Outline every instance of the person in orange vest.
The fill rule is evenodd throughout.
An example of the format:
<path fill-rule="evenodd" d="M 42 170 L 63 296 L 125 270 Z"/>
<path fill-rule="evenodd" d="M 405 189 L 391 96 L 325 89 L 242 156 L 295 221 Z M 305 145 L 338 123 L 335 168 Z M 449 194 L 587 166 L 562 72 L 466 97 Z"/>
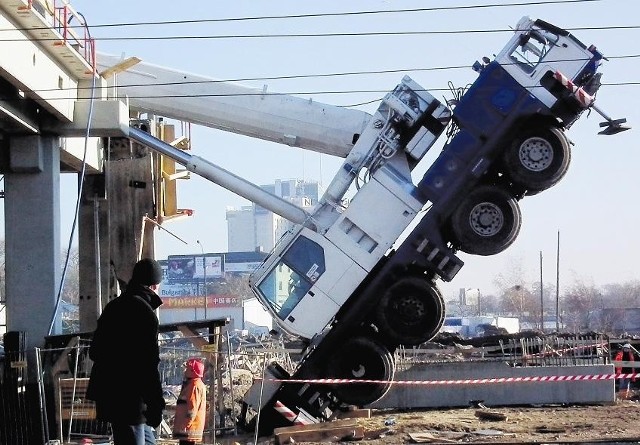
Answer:
<path fill-rule="evenodd" d="M 202 379 L 205 367 L 202 361 L 195 358 L 190 358 L 185 365 L 185 372 L 180 394 L 177 402 L 174 421 L 173 432 L 173 438 L 178 439 L 180 445 L 191 445 L 202 441 L 206 415 L 206 387 Z"/>
<path fill-rule="evenodd" d="M 618 382 L 619 380 L 618 395 L 620 399 L 628 399 L 630 395 L 631 382 L 635 382 L 635 368 L 631 366 L 620 366 L 615 366 L 615 372 Z M 634 354 L 629 343 L 625 343 L 620 351 L 616 355 L 614 358 L 614 362 L 635 362 Z M 622 374 L 632 374 L 631 378 L 627 377 L 618 378 Z"/>

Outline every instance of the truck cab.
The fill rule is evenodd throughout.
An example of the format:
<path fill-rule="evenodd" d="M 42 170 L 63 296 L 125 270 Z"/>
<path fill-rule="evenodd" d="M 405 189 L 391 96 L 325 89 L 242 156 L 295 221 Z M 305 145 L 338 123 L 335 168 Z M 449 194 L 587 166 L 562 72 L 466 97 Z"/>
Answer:
<path fill-rule="evenodd" d="M 411 181 L 411 171 L 437 139 L 450 119 L 450 110 L 406 76 L 395 90 L 387 95 L 311 215 L 308 221 L 295 227 L 281 239 L 268 258 L 251 276 L 250 283 L 252 290 L 285 331 L 308 340 L 320 333 L 333 319 L 336 314 L 426 204 Z M 347 206 L 342 205 L 345 195 L 355 181 L 357 191 Z"/>
<path fill-rule="evenodd" d="M 568 32 L 541 20 L 533 20 L 525 16 L 517 24 L 515 34 L 495 59 L 496 63 L 500 64 L 508 74 L 551 110 L 555 105 L 559 98 L 548 89 L 553 72 L 559 71 L 578 86 L 584 86 L 594 77 L 603 57 L 593 46 L 587 47 L 581 42 Z M 589 94 L 594 94 L 596 90 L 590 90 Z"/>

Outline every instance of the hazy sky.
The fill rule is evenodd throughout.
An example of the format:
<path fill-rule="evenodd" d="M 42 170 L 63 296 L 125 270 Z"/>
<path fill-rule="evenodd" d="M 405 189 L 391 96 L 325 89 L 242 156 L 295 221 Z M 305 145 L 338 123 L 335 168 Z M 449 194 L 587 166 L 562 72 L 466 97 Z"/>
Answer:
<path fill-rule="evenodd" d="M 70 4 L 86 18 L 99 51 L 139 57 L 147 62 L 220 79 L 239 79 L 358 72 L 379 72 L 371 74 L 245 81 L 245 85 L 260 87 L 266 83 L 271 91 L 284 92 L 326 103 L 344 106 L 373 102 L 357 107 L 371 113 L 377 108 L 380 98 L 407 74 L 439 98 L 452 98 L 447 82 L 462 88 L 476 78 L 470 67 L 476 59 L 497 53 L 511 36 L 507 30 L 526 14 L 568 29 L 589 28 L 572 31 L 584 44 L 594 44 L 611 59 L 602 67 L 604 86 L 599 90 L 597 105 L 614 118 L 626 117 L 631 125 L 640 125 L 640 99 L 639 2 L 632 0 L 611 0 L 533 4 L 545 2 L 468 0 L 396 1 L 324 1 L 320 2 L 236 0 L 232 2 L 116 1 L 74 0 Z M 506 252 L 486 258 L 460 254 L 466 264 L 452 283 L 441 283 L 447 300 L 462 288 L 479 288 L 484 294 L 494 292 L 493 278 L 521 267 L 526 273 L 523 284 L 528 285 L 540 278 L 539 255 L 542 250 L 544 283 L 555 284 L 557 234 L 560 230 L 560 266 L 561 290 L 578 279 L 599 285 L 640 279 L 637 263 L 640 219 L 638 205 L 640 155 L 634 129 L 615 136 L 597 136 L 602 118 L 594 112 L 585 116 L 567 133 L 574 143 L 570 171 L 555 188 L 520 202 L 524 222 L 518 239 Z M 276 179 L 304 178 L 328 184 L 342 160 L 298 149 L 200 127 L 192 127 L 192 151 L 258 184 L 272 183 Z M 247 205 L 246 201 L 194 175 L 190 180 L 179 182 L 179 207 L 195 209 L 194 216 L 165 226 L 188 243 L 184 244 L 161 232 L 156 236 L 157 256 L 200 252 L 199 239 L 207 252 L 227 250 L 225 207 Z M 444 7 L 440 10 L 253 20 L 212 21 L 217 19 L 433 8 Z M 73 215 L 75 175 L 65 175 L 63 225 L 68 228 Z M 211 20 L 199 23 L 104 27 L 97 25 L 184 20 Z M 310 37 L 273 37 L 287 34 L 405 33 L 401 35 L 362 35 Z M 474 31 L 492 32 L 428 33 L 436 31 Z M 492 3 L 503 7 L 467 8 Z M 268 35 L 272 37 L 240 37 L 249 35 Z M 387 70 L 405 70 L 401 72 L 378 73 Z M 317 92 L 336 92 L 332 94 L 311 94 Z M 191 36 L 199 38 L 169 38 Z"/>

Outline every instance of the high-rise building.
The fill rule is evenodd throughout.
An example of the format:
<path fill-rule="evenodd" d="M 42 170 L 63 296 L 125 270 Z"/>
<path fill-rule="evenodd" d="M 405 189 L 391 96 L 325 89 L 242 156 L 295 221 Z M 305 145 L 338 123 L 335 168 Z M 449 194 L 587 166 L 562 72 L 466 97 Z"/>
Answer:
<path fill-rule="evenodd" d="M 228 251 L 246 251 L 259 250 L 267 252 L 273 249 L 276 243 L 291 226 L 290 222 L 284 218 L 258 205 L 253 204 L 239 208 L 227 208 L 226 214 L 228 233 Z M 274 184 L 260 186 L 262 189 L 291 202 L 307 210 L 316 205 L 320 196 L 320 184 L 316 181 L 307 181 L 295 179 L 289 180 L 276 180 Z"/>

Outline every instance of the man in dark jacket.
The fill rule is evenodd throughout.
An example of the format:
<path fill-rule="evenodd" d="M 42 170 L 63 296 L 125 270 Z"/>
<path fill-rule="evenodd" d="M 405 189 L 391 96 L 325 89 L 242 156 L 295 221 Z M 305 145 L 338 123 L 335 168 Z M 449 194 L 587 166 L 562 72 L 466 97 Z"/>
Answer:
<path fill-rule="evenodd" d="M 134 267 L 132 276 L 124 293 L 107 304 L 98 320 L 97 328 L 93 335 L 89 356 L 94 363 L 91 373 L 87 397 L 96 402 L 97 418 L 111 423 L 114 445 L 135 445 L 156 444 L 153 429 L 161 423 L 164 404 L 161 382 L 158 369 L 159 359 L 159 349 L 158 345 L 159 323 L 154 311 L 163 303 L 155 291 L 162 279 L 162 269 L 156 261 L 151 259 L 141 259 Z"/>

